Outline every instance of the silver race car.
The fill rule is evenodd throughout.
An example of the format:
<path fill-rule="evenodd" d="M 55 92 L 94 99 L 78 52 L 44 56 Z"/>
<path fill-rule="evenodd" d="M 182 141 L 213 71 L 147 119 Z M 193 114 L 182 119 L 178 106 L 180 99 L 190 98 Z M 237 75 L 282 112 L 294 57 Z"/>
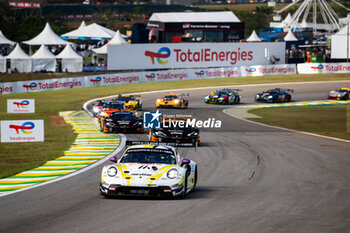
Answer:
<path fill-rule="evenodd" d="M 187 194 L 195 189 L 197 178 L 197 165 L 194 161 L 180 157 L 176 149 L 172 146 L 154 145 L 147 144 L 145 145 L 138 145 L 129 147 L 124 153 L 118 161 L 114 155 L 111 159 L 114 164 L 107 165 L 102 169 L 100 188 L 100 193 L 106 197 L 117 196 L 140 196 L 179 197 L 184 198 Z"/>

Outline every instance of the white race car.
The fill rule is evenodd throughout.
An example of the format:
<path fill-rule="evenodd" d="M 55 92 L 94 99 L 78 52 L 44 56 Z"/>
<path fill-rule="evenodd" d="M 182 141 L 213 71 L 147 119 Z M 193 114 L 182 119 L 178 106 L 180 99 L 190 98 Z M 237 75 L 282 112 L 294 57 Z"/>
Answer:
<path fill-rule="evenodd" d="M 197 182 L 197 165 L 194 161 L 180 157 L 176 149 L 172 146 L 154 145 L 145 144 L 147 145 L 140 145 L 132 146 L 127 149 L 118 161 L 115 155 L 110 159 L 114 164 L 104 166 L 101 176 L 100 193 L 106 197 L 115 196 L 143 196 L 176 197 L 184 198 L 189 192 L 194 190 Z"/>

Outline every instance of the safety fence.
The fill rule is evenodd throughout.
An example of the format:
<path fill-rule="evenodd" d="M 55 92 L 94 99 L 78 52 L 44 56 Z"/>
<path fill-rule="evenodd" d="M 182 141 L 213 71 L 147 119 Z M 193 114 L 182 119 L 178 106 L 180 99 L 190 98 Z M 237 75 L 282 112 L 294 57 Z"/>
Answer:
<path fill-rule="evenodd" d="M 76 88 L 81 88 L 103 86 L 108 86 L 124 84 L 141 83 L 146 83 L 166 81 L 189 80 L 195 80 L 221 78 L 230 78 L 250 76 L 281 75 L 295 74 L 298 73 L 303 74 L 338 73 L 350 73 L 350 63 L 307 63 L 305 64 L 287 64 L 265 65 L 246 66 L 236 67 L 213 68 L 203 69 L 187 69 L 165 70 L 150 71 L 122 73 L 117 73 L 67 78 L 27 81 L 0 83 L 0 95 L 6 94 L 19 93 L 36 92 L 56 90 Z"/>

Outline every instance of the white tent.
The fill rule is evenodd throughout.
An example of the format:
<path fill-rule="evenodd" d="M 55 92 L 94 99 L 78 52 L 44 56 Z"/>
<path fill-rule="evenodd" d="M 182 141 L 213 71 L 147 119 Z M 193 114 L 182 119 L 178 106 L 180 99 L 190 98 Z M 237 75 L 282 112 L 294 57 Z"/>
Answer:
<path fill-rule="evenodd" d="M 48 23 L 46 23 L 46 25 L 42 32 L 37 35 L 37 36 L 30 40 L 22 42 L 25 44 L 32 45 L 58 45 L 71 44 L 71 43 L 62 39 L 54 32 L 53 31 Z"/>
<path fill-rule="evenodd" d="M 61 36 L 66 39 L 72 39 L 91 40 L 103 40 L 110 39 L 114 36 L 115 32 L 112 30 L 102 26 L 95 23 L 94 23 L 87 26 L 82 26 L 82 25 L 77 29 L 62 35 Z"/>
<path fill-rule="evenodd" d="M 70 45 L 67 45 L 60 54 L 57 55 L 56 58 L 61 59 L 62 59 L 62 71 L 65 72 L 81 72 L 83 67 L 83 58 L 74 51 Z"/>
<path fill-rule="evenodd" d="M 294 35 L 290 29 L 287 34 L 284 38 L 285 41 L 298 41 L 298 40 Z"/>
<path fill-rule="evenodd" d="M 16 45 L 13 51 L 7 56 L 6 55 L 6 59 L 10 59 L 11 66 L 11 70 L 14 71 L 14 69 L 17 69 L 18 72 L 24 72 L 26 73 L 31 72 L 31 59 L 21 48 L 19 44 L 16 44 Z"/>
<path fill-rule="evenodd" d="M 349 22 L 335 34 L 331 36 L 331 58 L 334 59 L 349 59 L 350 57 L 350 22 Z"/>
<path fill-rule="evenodd" d="M 55 72 L 56 70 L 56 57 L 49 51 L 45 45 L 41 45 L 41 46 L 37 52 L 31 56 L 32 60 L 32 70 L 33 72 L 40 71 L 46 71 Z"/>
<path fill-rule="evenodd" d="M 261 40 L 257 34 L 256 33 L 254 29 L 253 31 L 249 37 L 246 41 L 253 42 L 260 42 Z"/>
<path fill-rule="evenodd" d="M 0 44 L 9 44 L 13 45 L 17 43 L 10 40 L 5 37 L 1 30 L 0 31 Z"/>
<path fill-rule="evenodd" d="M 6 71 L 6 58 L 0 55 L 0 73 L 5 73 Z"/>
<path fill-rule="evenodd" d="M 99 54 L 107 54 L 107 46 L 110 44 L 128 44 L 128 43 L 122 36 L 119 30 L 115 33 L 115 34 L 113 38 L 106 44 L 100 47 L 101 48 L 92 49 L 94 53 Z"/>

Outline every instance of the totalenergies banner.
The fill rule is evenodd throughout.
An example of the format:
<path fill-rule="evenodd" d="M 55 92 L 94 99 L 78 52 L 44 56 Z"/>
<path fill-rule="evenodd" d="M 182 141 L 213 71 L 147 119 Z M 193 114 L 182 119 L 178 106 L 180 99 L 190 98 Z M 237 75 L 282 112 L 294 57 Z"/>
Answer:
<path fill-rule="evenodd" d="M 1 121 L 1 142 L 31 142 L 44 141 L 44 125 L 43 120 L 25 120 L 23 121 Z"/>
<path fill-rule="evenodd" d="M 283 61 L 285 60 L 285 42 L 268 42 L 264 43 L 181 43 L 159 44 L 134 44 L 112 45 L 108 45 L 108 63 L 107 70 L 148 69 L 190 68 L 215 67 L 249 66 L 254 65 L 268 64 L 272 56 L 276 57 Z"/>
<path fill-rule="evenodd" d="M 295 74 L 296 74 L 296 65 L 294 64 L 283 64 L 279 65 L 275 65 L 261 66 L 262 65 L 254 66 L 244 66 L 240 67 L 241 75 L 242 76 L 256 76 L 275 75 Z"/>
<path fill-rule="evenodd" d="M 141 83 L 167 81 L 174 81 L 185 80 L 202 79 L 236 77 L 240 76 L 239 69 L 238 67 L 234 67 L 230 68 L 223 68 L 201 69 L 189 69 L 160 71 L 144 72 L 123 73 L 98 75 L 81 77 L 67 78 L 43 80 L 39 80 L 7 83 L 0 83 L 0 95 L 4 94 L 37 92 L 67 89 L 89 87 L 106 86 L 126 84 Z"/>
<path fill-rule="evenodd" d="M 349 73 L 350 71 L 350 63 L 303 63 L 297 65 L 297 69 L 298 73 L 303 74 L 312 74 L 331 73 Z"/>

